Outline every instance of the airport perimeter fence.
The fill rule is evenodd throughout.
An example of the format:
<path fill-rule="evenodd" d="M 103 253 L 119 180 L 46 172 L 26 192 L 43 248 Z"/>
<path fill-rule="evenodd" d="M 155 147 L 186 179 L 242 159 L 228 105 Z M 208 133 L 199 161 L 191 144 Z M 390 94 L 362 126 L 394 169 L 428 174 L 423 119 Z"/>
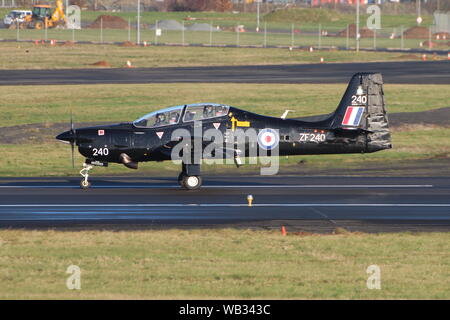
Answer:
<path fill-rule="evenodd" d="M 140 44 L 151 45 L 186 45 L 253 47 L 281 47 L 304 48 L 312 47 L 320 49 L 330 48 L 351 49 L 356 47 L 355 28 L 351 25 L 340 27 L 323 25 L 322 24 L 304 26 L 291 23 L 290 28 L 279 29 L 279 25 L 262 22 L 258 31 L 246 29 L 239 24 L 235 26 L 222 29 L 212 21 L 202 24 L 202 30 L 191 30 L 193 25 L 180 20 L 178 30 L 167 30 L 164 26 L 158 27 L 158 20 L 153 26 L 143 25 L 140 29 Z M 129 27 L 121 29 L 98 28 L 66 29 L 46 29 L 36 30 L 15 28 L 11 29 L 4 28 L 0 29 L 0 39 L 15 41 L 46 41 L 55 40 L 59 42 L 73 41 L 71 42 L 114 43 L 130 42 L 137 43 L 137 31 L 136 24 L 129 21 Z M 410 49 L 438 50 L 443 51 L 449 50 L 450 40 L 446 33 L 433 33 L 431 26 L 423 26 L 413 32 L 400 25 L 395 27 L 385 28 L 374 31 L 365 29 L 360 32 L 361 36 L 359 45 L 361 49 L 380 49 L 385 48 L 405 50 Z"/>

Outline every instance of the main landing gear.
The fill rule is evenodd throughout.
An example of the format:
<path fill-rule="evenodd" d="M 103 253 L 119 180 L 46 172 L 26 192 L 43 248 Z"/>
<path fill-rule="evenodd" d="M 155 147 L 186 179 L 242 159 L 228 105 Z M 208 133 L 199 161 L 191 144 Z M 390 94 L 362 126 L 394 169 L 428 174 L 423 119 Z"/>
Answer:
<path fill-rule="evenodd" d="M 184 164 L 183 162 L 182 167 L 182 172 L 179 174 L 178 178 L 178 182 L 180 186 L 188 190 L 194 190 L 200 188 L 202 184 L 202 179 L 200 175 L 200 165 L 198 164 Z"/>
<path fill-rule="evenodd" d="M 188 190 L 192 190 L 199 189 L 202 184 L 202 179 L 200 175 L 200 164 L 186 164 L 182 163 L 182 171 L 178 177 L 178 181 L 181 187 Z M 87 189 L 91 187 L 91 182 L 88 181 L 89 175 L 89 170 L 93 169 L 94 165 L 99 165 L 106 166 L 106 163 L 95 162 L 91 161 L 87 161 L 87 163 L 83 163 L 83 168 L 80 172 L 80 174 L 83 178 L 80 182 L 80 187 L 83 189 Z"/>

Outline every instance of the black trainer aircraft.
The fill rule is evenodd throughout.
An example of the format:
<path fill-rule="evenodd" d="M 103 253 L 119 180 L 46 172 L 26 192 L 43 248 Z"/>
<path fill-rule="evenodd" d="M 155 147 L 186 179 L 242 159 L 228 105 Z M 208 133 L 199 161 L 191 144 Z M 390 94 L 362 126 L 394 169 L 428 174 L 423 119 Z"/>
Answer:
<path fill-rule="evenodd" d="M 247 157 L 252 146 L 258 145 L 258 156 L 276 154 L 280 156 L 295 155 L 353 153 L 367 153 L 392 148 L 383 94 L 382 77 L 380 73 L 357 73 L 352 78 L 336 110 L 330 114 L 299 118 L 286 118 L 289 109 L 279 118 L 260 115 L 223 104 L 208 103 L 192 104 L 176 106 L 150 113 L 130 123 L 126 123 L 74 129 L 71 123 L 71 130 L 59 134 L 56 139 L 71 143 L 72 149 L 72 162 L 75 145 L 86 160 L 80 173 L 83 178 L 80 184 L 81 188 L 89 188 L 89 172 L 95 165 L 106 166 L 110 163 L 120 163 L 131 169 L 138 169 L 138 162 L 173 160 L 173 150 L 181 144 L 183 148 L 179 155 L 195 147 L 195 140 L 200 141 L 200 151 L 204 151 L 209 143 L 215 143 L 216 154 L 218 143 L 223 144 L 224 142 L 205 137 L 205 131 L 212 130 L 225 137 L 225 141 L 234 131 L 253 129 L 257 134 L 255 141 L 247 141 L 239 148 L 234 144 L 220 145 L 223 151 L 220 156 L 225 158 L 231 154 L 237 166 L 241 161 L 240 157 Z M 201 186 L 200 163 L 192 160 L 191 155 L 188 160 L 181 158 L 182 171 L 178 178 L 180 185 L 187 189 L 196 189 Z M 174 134 L 177 129 L 189 134 L 189 137 Z"/>

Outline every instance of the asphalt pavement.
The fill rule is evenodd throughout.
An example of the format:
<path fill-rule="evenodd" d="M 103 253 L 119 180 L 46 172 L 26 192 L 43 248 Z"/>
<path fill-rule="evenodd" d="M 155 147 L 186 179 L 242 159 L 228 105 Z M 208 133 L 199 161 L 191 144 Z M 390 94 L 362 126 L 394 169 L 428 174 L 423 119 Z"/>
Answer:
<path fill-rule="evenodd" d="M 92 177 L 93 187 L 88 190 L 81 190 L 78 185 L 80 179 L 76 177 L 64 178 L 0 178 L 0 227 L 63 228 L 157 228 L 177 227 L 182 228 L 217 227 L 278 228 L 282 225 L 296 231 L 331 232 L 340 227 L 352 231 L 377 232 L 402 231 L 450 231 L 450 177 L 341 177 L 300 176 L 288 175 L 267 177 L 259 176 L 204 177 L 204 186 L 199 190 L 187 191 L 180 188 L 174 177 L 148 178 L 134 177 Z M 247 195 L 253 196 L 252 206 L 248 205 Z"/>
<path fill-rule="evenodd" d="M 48 85 L 71 84 L 127 84 L 150 83 L 257 83 L 347 83 L 353 74 L 359 72 L 381 72 L 386 83 L 415 84 L 450 84 L 450 61 L 409 61 L 405 62 L 388 62 L 309 64 L 276 65 L 234 66 L 178 67 L 148 68 L 76 69 L 41 70 L 0 70 L 0 85 Z"/>

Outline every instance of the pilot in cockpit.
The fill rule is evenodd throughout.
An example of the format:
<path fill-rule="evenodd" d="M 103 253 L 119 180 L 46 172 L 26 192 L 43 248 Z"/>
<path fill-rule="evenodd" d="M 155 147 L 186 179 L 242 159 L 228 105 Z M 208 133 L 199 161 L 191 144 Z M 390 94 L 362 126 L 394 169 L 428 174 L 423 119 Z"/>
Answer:
<path fill-rule="evenodd" d="M 225 107 L 223 106 L 217 106 L 216 109 L 215 114 L 216 118 L 217 116 L 221 116 L 225 115 Z"/>
<path fill-rule="evenodd" d="M 186 115 L 185 116 L 184 121 L 190 121 L 194 120 L 194 119 L 196 112 L 192 111 L 188 111 L 190 110 L 186 111 Z"/>
<path fill-rule="evenodd" d="M 174 124 L 178 123 L 179 115 L 179 113 L 177 112 L 172 112 L 170 115 L 169 124 Z"/>
<path fill-rule="evenodd" d="M 166 124 L 166 118 L 164 113 L 159 113 L 161 114 L 157 114 L 155 124 L 155 126 L 158 126 Z"/>
<path fill-rule="evenodd" d="M 203 118 L 210 118 L 214 116 L 214 110 L 213 106 L 207 105 L 209 106 L 205 106 L 203 112 Z"/>

